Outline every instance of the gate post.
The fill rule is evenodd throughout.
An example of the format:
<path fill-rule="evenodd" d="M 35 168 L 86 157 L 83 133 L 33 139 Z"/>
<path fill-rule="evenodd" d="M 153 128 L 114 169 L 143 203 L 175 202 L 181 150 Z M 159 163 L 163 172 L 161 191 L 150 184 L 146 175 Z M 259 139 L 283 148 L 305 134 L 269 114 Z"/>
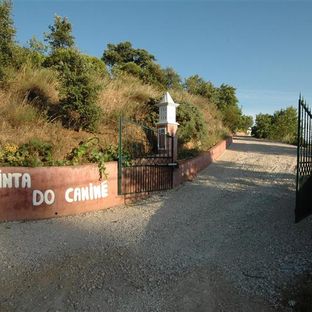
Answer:
<path fill-rule="evenodd" d="M 176 135 L 179 124 L 176 121 L 176 109 L 180 104 L 175 103 L 169 93 L 170 92 L 166 92 L 161 101 L 156 105 L 159 109 L 159 120 L 157 124 L 158 146 L 158 153 L 169 152 L 172 156 L 172 161 L 175 162 L 177 161 L 177 135 Z M 170 140 L 166 140 L 167 136 L 169 136 L 172 138 Z"/>
<path fill-rule="evenodd" d="M 122 149 L 122 131 L 123 125 L 122 114 L 119 118 L 119 127 L 118 146 L 118 195 L 121 195 L 122 193 L 122 155 L 123 150 Z"/>

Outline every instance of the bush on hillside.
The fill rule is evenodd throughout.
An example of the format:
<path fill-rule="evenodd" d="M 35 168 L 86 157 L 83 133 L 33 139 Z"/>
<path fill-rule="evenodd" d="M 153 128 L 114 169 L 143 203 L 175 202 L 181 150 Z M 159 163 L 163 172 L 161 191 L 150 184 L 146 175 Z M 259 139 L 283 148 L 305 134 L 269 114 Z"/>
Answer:
<path fill-rule="evenodd" d="M 177 110 L 177 122 L 180 124 L 178 130 L 178 138 L 180 145 L 187 143 L 192 143 L 193 147 L 200 148 L 203 140 L 207 134 L 207 127 L 205 121 L 201 112 L 197 107 L 189 103 L 184 102 L 180 105 Z"/>
<path fill-rule="evenodd" d="M 44 61 L 44 66 L 53 68 L 58 72 L 62 85 L 61 92 L 60 109 L 59 113 L 62 119 L 64 126 L 77 130 L 81 129 L 94 132 L 97 128 L 101 110 L 96 104 L 99 88 L 92 74 L 92 64 L 85 59 L 76 49 L 58 49 Z"/>

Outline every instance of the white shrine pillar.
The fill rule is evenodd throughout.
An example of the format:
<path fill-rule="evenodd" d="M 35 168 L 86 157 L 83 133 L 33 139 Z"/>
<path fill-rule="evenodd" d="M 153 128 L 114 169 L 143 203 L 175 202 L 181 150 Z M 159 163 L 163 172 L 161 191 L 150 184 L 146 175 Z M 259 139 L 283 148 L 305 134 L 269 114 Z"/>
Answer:
<path fill-rule="evenodd" d="M 173 161 L 176 162 L 177 160 L 177 138 L 176 133 L 179 125 L 176 121 L 176 109 L 180 104 L 175 103 L 172 98 L 167 91 L 164 96 L 160 102 L 155 106 L 159 107 L 159 120 L 157 124 L 158 140 L 158 150 L 160 154 L 165 152 L 172 151 Z M 167 140 L 167 135 L 171 136 L 172 140 Z"/>

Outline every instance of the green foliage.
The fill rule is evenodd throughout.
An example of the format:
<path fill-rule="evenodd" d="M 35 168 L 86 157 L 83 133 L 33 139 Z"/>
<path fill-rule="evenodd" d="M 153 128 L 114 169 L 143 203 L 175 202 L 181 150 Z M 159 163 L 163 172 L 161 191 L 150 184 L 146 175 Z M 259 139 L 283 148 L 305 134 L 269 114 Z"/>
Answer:
<path fill-rule="evenodd" d="M 215 101 L 216 94 L 217 90 L 216 89 L 211 82 L 207 82 L 202 78 L 197 75 L 195 75 L 188 77 L 185 81 L 184 86 L 187 91 L 192 94 L 202 96 L 208 99 L 213 102 Z"/>
<path fill-rule="evenodd" d="M 230 129 L 233 133 L 239 129 L 241 121 L 242 112 L 238 105 L 238 100 L 236 96 L 236 90 L 234 87 L 224 84 L 222 84 L 217 90 L 217 95 L 216 104 L 222 113 L 224 125 Z"/>
<path fill-rule="evenodd" d="M 243 131 L 247 131 L 249 127 L 250 128 L 251 128 L 253 124 L 253 118 L 252 116 L 242 115 L 240 119 L 240 122 L 239 129 Z"/>
<path fill-rule="evenodd" d="M 181 103 L 177 111 L 177 121 L 180 125 L 178 129 L 178 137 L 180 144 L 184 144 L 193 141 L 194 145 L 200 146 L 207 133 L 207 127 L 203 116 L 199 109 L 195 106 L 189 103 Z"/>
<path fill-rule="evenodd" d="M 94 80 L 92 68 L 93 64 L 80 54 L 76 49 L 58 49 L 44 61 L 44 66 L 56 69 L 62 82 L 62 91 L 61 89 L 62 98 L 60 104 L 61 111 L 59 113 L 65 126 L 78 130 L 82 129 L 93 132 L 97 127 L 101 110 L 96 104 L 96 102 L 99 90 L 99 85 Z"/>
<path fill-rule="evenodd" d="M 282 109 L 274 113 L 272 121 L 272 128 L 270 136 L 271 140 L 277 140 L 283 142 L 294 144 L 296 143 L 297 133 L 297 111 L 294 107 L 289 107 L 284 110 Z"/>
<path fill-rule="evenodd" d="M 173 68 L 169 67 L 164 69 L 163 68 L 163 73 L 164 87 L 167 89 L 175 89 L 180 90 L 182 89 L 182 85 L 181 78 L 178 74 Z"/>
<path fill-rule="evenodd" d="M 44 43 L 39 40 L 34 36 L 32 36 L 32 37 L 27 43 L 28 46 L 31 51 L 36 52 L 43 55 L 47 53 L 48 49 L 48 48 Z"/>
<path fill-rule="evenodd" d="M 115 65 L 112 71 L 114 76 L 119 74 L 119 72 L 125 72 L 135 77 L 142 79 L 143 75 L 143 70 L 140 66 L 133 62 L 128 62 L 128 63 L 117 65 Z"/>
<path fill-rule="evenodd" d="M 53 51 L 54 51 L 60 48 L 73 48 L 74 46 L 74 38 L 72 34 L 72 26 L 70 22 L 68 21 L 66 17 L 56 16 L 54 18 L 54 24 L 49 26 L 50 31 L 49 33 L 45 33 L 45 41 L 48 42 L 52 50 Z"/>
<path fill-rule="evenodd" d="M 107 78 L 109 75 L 105 63 L 100 59 L 99 58 L 82 54 L 84 55 L 81 55 L 87 65 L 90 75 L 93 75 L 100 79 L 103 78 Z"/>
<path fill-rule="evenodd" d="M 4 72 L 6 67 L 10 65 L 13 59 L 13 48 L 14 44 L 15 30 L 11 16 L 12 2 L 8 0 L 0 0 L 0 80 L 2 80 L 4 76 Z"/>
<path fill-rule="evenodd" d="M 52 145 L 37 139 L 32 139 L 27 143 L 23 144 L 19 147 L 14 144 L 6 144 L 2 147 L 0 146 L 0 165 L 16 166 L 35 167 L 52 164 Z"/>
<path fill-rule="evenodd" d="M 224 125 L 229 128 L 232 132 L 236 131 L 240 126 L 242 113 L 238 105 L 238 101 L 235 93 L 236 89 L 234 87 L 224 84 L 223 84 L 218 88 L 214 87 L 211 82 L 207 82 L 202 78 L 197 75 L 188 77 L 185 81 L 184 87 L 189 93 L 202 96 L 208 99 L 212 103 L 216 105 L 222 113 Z"/>
<path fill-rule="evenodd" d="M 151 62 L 144 67 L 142 71 L 142 79 L 144 83 L 149 84 L 155 85 L 161 88 L 163 88 L 165 82 L 164 78 L 165 79 L 163 70 L 162 70 L 160 65 Z"/>
<path fill-rule="evenodd" d="M 116 65 L 120 65 L 131 62 L 136 64 L 141 67 L 145 67 L 152 62 L 155 61 L 155 57 L 147 52 L 146 50 L 142 49 L 134 49 L 131 43 L 127 41 L 116 44 L 108 44 L 106 49 L 103 54 L 102 60 L 111 68 Z"/>
<path fill-rule="evenodd" d="M 255 125 L 252 129 L 252 135 L 253 135 L 257 138 L 269 138 L 271 133 L 272 124 L 273 118 L 273 116 L 269 114 L 257 114 L 256 117 Z"/>
<path fill-rule="evenodd" d="M 66 157 L 66 165 L 76 165 L 84 163 L 97 163 L 99 169 L 100 181 L 103 177 L 107 177 L 107 173 L 105 172 L 106 166 L 105 168 L 105 163 L 112 160 L 117 160 L 117 149 L 111 145 L 105 149 L 99 146 L 99 141 L 97 137 L 93 137 L 84 142 L 80 142 L 78 147 L 74 148 Z"/>
<path fill-rule="evenodd" d="M 33 139 L 26 143 L 19 146 L 12 144 L 6 144 L 2 146 L 0 144 L 0 165 L 5 166 L 17 166 L 34 167 L 58 165 L 77 165 L 87 163 L 96 163 L 98 164 L 100 179 L 107 176 L 105 169 L 105 163 L 109 161 L 116 160 L 118 156 L 117 147 L 110 145 L 105 149 L 100 146 L 98 138 L 92 137 L 84 142 L 80 142 L 78 147 L 74 148 L 66 157 L 64 160 L 58 161 L 53 161 L 52 152 L 53 149 L 51 144 L 37 139 Z"/>
<path fill-rule="evenodd" d="M 268 114 L 258 114 L 256 117 L 256 121 L 255 125 L 252 130 L 253 135 L 258 138 L 266 138 L 286 143 L 295 144 L 297 136 L 297 110 L 292 107 L 288 107 L 288 108 L 277 111 L 272 115 Z"/>
<path fill-rule="evenodd" d="M 34 36 L 27 42 L 28 57 L 30 60 L 31 64 L 36 66 L 39 67 L 42 65 L 45 59 L 45 55 L 48 49 L 48 48 L 45 44 L 40 41 Z"/>
<path fill-rule="evenodd" d="M 234 106 L 228 105 L 230 106 L 225 106 L 222 110 L 223 120 L 223 124 L 233 132 L 237 131 L 240 128 L 241 118 L 242 113 L 240 108 L 236 105 Z"/>
<path fill-rule="evenodd" d="M 139 78 L 146 84 L 152 84 L 162 88 L 166 86 L 165 73 L 159 64 L 155 63 L 155 57 L 144 49 L 137 49 L 133 48 L 131 43 L 126 41 L 118 44 L 108 44 L 106 49 L 103 54 L 102 60 L 109 66 L 113 74 L 117 74 L 121 71 L 127 72 L 127 73 Z"/>

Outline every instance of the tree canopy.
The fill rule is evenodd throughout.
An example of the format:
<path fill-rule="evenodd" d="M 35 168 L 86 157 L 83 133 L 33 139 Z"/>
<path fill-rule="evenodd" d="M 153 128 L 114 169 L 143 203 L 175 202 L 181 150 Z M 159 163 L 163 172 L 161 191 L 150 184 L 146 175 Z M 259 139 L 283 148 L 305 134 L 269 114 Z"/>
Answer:
<path fill-rule="evenodd" d="M 144 49 L 137 49 L 133 48 L 131 43 L 128 41 L 124 41 L 126 42 L 121 42 L 117 44 L 108 44 L 106 49 L 103 54 L 102 59 L 108 66 L 112 67 L 116 65 L 123 65 L 127 63 L 133 63 L 141 67 L 145 67 L 149 64 L 155 61 L 155 57 Z"/>
<path fill-rule="evenodd" d="M 74 47 L 74 38 L 72 34 L 72 26 L 71 24 L 66 17 L 63 17 L 55 15 L 54 20 L 54 24 L 49 26 L 50 32 L 46 33 L 45 34 L 45 41 L 48 42 L 52 50 L 54 50 L 60 48 L 70 48 Z"/>
<path fill-rule="evenodd" d="M 12 3 L 8 0 L 4 0 L 0 2 L 0 80 L 3 75 L 4 68 L 9 65 L 12 60 L 13 56 L 13 50 L 15 34 L 15 30 L 12 18 L 11 17 Z"/>
<path fill-rule="evenodd" d="M 255 125 L 252 129 L 252 133 L 255 137 L 260 138 L 265 138 L 292 144 L 296 143 L 297 131 L 297 110 L 292 107 L 288 107 L 288 108 L 275 111 L 273 115 L 267 114 L 258 114 L 256 117 Z"/>

